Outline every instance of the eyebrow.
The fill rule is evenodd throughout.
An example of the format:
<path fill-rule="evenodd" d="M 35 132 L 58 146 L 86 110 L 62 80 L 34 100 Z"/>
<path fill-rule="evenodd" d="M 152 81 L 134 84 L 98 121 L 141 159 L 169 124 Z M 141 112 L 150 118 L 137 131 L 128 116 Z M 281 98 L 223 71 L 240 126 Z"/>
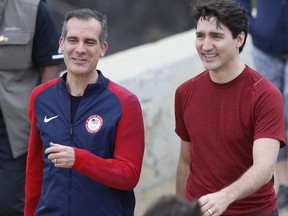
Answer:
<path fill-rule="evenodd" d="M 225 34 L 221 32 L 217 32 L 213 31 L 212 32 L 208 32 L 208 35 L 213 35 L 211 36 L 216 35 L 223 35 Z M 202 34 L 206 34 L 202 31 L 196 31 L 196 35 Z"/>
<path fill-rule="evenodd" d="M 66 36 L 66 39 L 74 39 L 78 37 L 75 36 Z"/>
<path fill-rule="evenodd" d="M 222 35 L 220 36 L 225 35 L 224 33 L 220 32 L 211 32 L 208 34 L 215 35 L 219 35 L 217 36 Z"/>
<path fill-rule="evenodd" d="M 86 38 L 85 41 L 88 41 L 86 40 L 91 41 L 98 43 L 98 40 L 93 38 Z"/>
<path fill-rule="evenodd" d="M 98 43 L 98 40 L 93 38 L 86 38 L 83 40 L 88 41 L 92 41 Z M 66 39 L 78 39 L 78 37 L 76 36 L 67 36 Z"/>

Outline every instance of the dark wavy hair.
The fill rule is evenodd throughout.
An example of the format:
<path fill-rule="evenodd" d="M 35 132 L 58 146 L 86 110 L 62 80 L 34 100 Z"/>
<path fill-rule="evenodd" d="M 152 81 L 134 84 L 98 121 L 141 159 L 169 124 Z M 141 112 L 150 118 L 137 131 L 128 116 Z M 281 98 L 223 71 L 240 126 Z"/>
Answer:
<path fill-rule="evenodd" d="M 242 32 L 246 33 L 243 45 L 239 48 L 239 52 L 241 53 L 246 42 L 247 37 L 248 33 L 248 18 L 245 9 L 238 3 L 234 1 L 230 0 L 200 0 L 194 5 L 192 5 L 192 15 L 197 22 L 201 17 L 205 20 L 209 20 L 212 16 L 217 18 L 217 24 L 219 27 L 219 22 L 226 26 L 231 32 L 234 39 Z"/>

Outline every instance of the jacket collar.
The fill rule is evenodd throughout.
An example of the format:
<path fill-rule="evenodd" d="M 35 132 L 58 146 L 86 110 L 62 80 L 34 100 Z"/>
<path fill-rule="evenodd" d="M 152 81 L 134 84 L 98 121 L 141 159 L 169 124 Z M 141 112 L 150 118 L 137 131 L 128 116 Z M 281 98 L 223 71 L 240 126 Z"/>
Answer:
<path fill-rule="evenodd" d="M 95 83 L 88 84 L 85 90 L 85 93 L 83 94 L 91 94 L 98 93 L 106 89 L 108 85 L 110 80 L 104 76 L 100 70 L 97 70 L 97 72 L 99 75 L 97 82 Z M 60 83 L 61 83 L 62 87 L 64 87 L 67 92 L 66 84 L 67 72 L 66 72 L 62 75 L 62 79 Z"/>

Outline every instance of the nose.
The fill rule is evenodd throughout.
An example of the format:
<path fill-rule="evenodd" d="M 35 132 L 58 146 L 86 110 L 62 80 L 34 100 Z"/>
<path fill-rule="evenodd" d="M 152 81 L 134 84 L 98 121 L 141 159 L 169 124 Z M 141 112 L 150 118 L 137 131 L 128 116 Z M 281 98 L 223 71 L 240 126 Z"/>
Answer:
<path fill-rule="evenodd" d="M 79 42 L 76 47 L 76 49 L 75 49 L 77 53 L 84 53 L 86 51 L 85 44 L 83 42 Z"/>
<path fill-rule="evenodd" d="M 213 44 L 211 40 L 212 39 L 210 39 L 206 37 L 203 41 L 202 45 L 202 49 L 205 50 L 211 50 L 213 48 Z"/>

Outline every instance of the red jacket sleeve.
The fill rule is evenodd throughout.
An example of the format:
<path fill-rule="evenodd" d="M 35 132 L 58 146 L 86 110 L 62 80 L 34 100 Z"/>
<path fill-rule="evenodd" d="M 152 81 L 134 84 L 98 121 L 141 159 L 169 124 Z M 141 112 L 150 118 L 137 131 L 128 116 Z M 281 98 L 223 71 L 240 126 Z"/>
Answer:
<path fill-rule="evenodd" d="M 28 110 L 29 119 L 31 124 L 29 144 L 28 145 L 28 150 L 26 170 L 25 203 L 24 212 L 24 216 L 33 216 L 35 212 L 40 196 L 41 192 L 42 180 L 43 165 L 42 151 L 43 153 L 42 146 L 42 142 L 40 138 L 40 134 L 36 125 L 37 122 L 34 110 L 34 106 L 35 100 L 38 94 L 49 85 L 44 84 L 35 88 L 32 92 L 30 98 Z M 59 78 L 52 81 L 50 82 L 56 82 Z"/>
<path fill-rule="evenodd" d="M 138 183 L 140 176 L 144 151 L 144 127 L 142 113 L 139 101 L 135 95 L 129 95 L 129 97 L 121 101 L 123 109 L 123 112 L 119 123 L 117 127 L 114 152 L 114 159 L 104 159 L 93 154 L 86 150 L 74 148 L 75 154 L 75 161 L 73 168 L 86 175 L 110 187 L 122 190 L 132 190 Z"/>

